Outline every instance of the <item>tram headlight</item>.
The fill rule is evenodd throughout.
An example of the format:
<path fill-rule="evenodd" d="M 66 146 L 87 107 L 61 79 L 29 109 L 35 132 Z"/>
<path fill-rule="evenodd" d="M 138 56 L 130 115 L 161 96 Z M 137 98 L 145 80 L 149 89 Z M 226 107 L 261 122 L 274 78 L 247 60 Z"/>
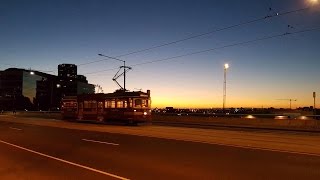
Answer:
<path fill-rule="evenodd" d="M 147 112 L 145 112 L 142 114 L 147 115 Z"/>

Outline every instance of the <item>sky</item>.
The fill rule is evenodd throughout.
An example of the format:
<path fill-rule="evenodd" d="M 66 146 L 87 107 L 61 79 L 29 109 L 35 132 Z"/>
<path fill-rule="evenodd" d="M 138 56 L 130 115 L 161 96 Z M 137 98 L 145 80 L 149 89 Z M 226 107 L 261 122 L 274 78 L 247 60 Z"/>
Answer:
<path fill-rule="evenodd" d="M 0 71 L 12 67 L 31 69 L 56 74 L 58 64 L 67 63 L 78 64 L 78 73 L 86 76 L 90 83 L 100 85 L 106 94 L 120 88 L 111 80 L 122 62 L 98 56 L 99 53 L 125 60 L 127 66 L 132 66 L 132 70 L 127 73 L 126 88 L 130 90 L 151 90 L 152 106 L 160 108 L 170 106 L 178 108 L 222 108 L 223 96 L 224 64 L 228 63 L 231 67 L 227 70 L 226 107 L 289 107 L 289 101 L 280 99 L 298 99 L 291 104 L 293 108 L 313 105 L 312 92 L 320 93 L 320 30 L 320 6 L 317 0 L 232 0 L 228 1 L 202 0 L 157 0 L 89 0 L 0 0 Z M 187 38 L 195 35 L 213 31 L 223 29 L 200 37 L 138 53 L 122 56 L 128 53 Z M 305 8 L 309 9 L 264 19 L 251 23 L 243 23 L 257 19 Z M 164 59 L 200 51 L 214 48 L 214 50 L 162 61 L 156 61 Z M 245 44 L 240 43 L 281 34 L 286 35 Z M 222 29 L 237 24 L 244 24 L 233 28 Z M 293 33 L 315 28 L 317 29 L 301 33 Z M 99 62 L 81 65 L 93 61 Z M 141 65 L 136 64 L 151 62 Z"/>

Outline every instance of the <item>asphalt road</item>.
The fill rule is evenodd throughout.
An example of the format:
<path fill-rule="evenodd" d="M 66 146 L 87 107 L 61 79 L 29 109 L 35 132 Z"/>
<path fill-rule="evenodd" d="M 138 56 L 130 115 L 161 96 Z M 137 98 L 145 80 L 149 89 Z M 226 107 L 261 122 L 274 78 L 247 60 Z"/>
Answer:
<path fill-rule="evenodd" d="M 299 154 L 219 145 L 140 136 L 101 132 L 88 131 L 41 126 L 7 122 L 0 122 L 0 179 L 7 179 L 130 179 L 309 179 L 320 179 L 320 156 Z M 142 127 L 131 127 L 136 129 Z"/>

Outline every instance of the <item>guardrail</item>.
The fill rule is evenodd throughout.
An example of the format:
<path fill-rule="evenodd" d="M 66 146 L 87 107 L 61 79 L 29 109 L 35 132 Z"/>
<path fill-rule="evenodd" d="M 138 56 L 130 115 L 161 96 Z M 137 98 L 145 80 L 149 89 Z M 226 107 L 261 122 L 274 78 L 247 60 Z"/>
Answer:
<path fill-rule="evenodd" d="M 61 112 L 59 111 L 19 111 L 15 112 L 9 111 L 3 111 L 5 112 L 0 112 L 0 115 L 12 115 L 22 117 L 29 117 L 44 118 L 57 119 L 61 119 Z"/>
<path fill-rule="evenodd" d="M 285 115 L 250 115 L 246 114 L 228 115 L 195 115 L 183 115 L 173 114 L 169 115 L 157 114 L 153 114 L 153 122 L 166 125 L 166 124 L 170 125 L 171 124 L 176 125 L 180 124 L 184 126 L 185 125 L 198 127 L 203 126 L 210 126 L 233 127 L 256 128 L 279 129 L 307 130 L 313 130 L 320 131 L 320 123 L 319 116 L 296 116 L 296 117 Z"/>

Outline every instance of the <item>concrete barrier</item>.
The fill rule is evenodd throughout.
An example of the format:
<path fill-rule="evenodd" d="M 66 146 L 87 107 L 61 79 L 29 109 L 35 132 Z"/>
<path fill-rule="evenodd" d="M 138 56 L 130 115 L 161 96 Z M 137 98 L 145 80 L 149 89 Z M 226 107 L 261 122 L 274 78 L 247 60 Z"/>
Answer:
<path fill-rule="evenodd" d="M 301 116 L 294 119 L 283 118 L 281 119 L 273 118 L 276 116 L 268 116 L 268 118 L 265 118 L 267 116 L 263 116 L 264 118 L 258 118 L 254 115 L 228 116 L 223 117 L 205 116 L 195 116 L 187 115 L 183 116 L 173 115 L 169 115 L 153 114 L 153 122 L 164 123 L 162 124 L 169 123 L 167 124 L 173 123 L 182 124 L 186 123 L 192 126 L 192 124 L 206 126 L 206 125 L 229 126 L 259 128 L 269 128 L 306 130 L 320 131 L 320 120 L 317 120 L 313 117 Z M 29 117 L 51 119 L 55 119 L 60 120 L 61 116 L 60 112 L 47 112 L 49 111 L 38 112 L 22 111 L 15 114 L 11 112 L 2 112 L 3 115 L 11 115 L 19 117 Z"/>
<path fill-rule="evenodd" d="M 223 117 L 211 117 L 189 116 L 163 116 L 155 114 L 154 113 L 153 118 L 153 122 L 168 123 L 183 123 L 209 125 L 213 125 L 234 126 L 241 127 L 272 128 L 287 129 L 316 130 L 320 130 L 320 120 L 318 120 L 311 118 L 282 119 L 266 118 L 257 118 Z"/>
<path fill-rule="evenodd" d="M 7 111 L 2 113 L 4 115 L 10 115 L 18 117 L 32 117 L 37 118 L 54 119 L 63 119 L 61 118 L 61 114 L 60 112 L 56 112 L 52 111 L 53 112 L 47 111 L 19 111 L 15 113 Z"/>

